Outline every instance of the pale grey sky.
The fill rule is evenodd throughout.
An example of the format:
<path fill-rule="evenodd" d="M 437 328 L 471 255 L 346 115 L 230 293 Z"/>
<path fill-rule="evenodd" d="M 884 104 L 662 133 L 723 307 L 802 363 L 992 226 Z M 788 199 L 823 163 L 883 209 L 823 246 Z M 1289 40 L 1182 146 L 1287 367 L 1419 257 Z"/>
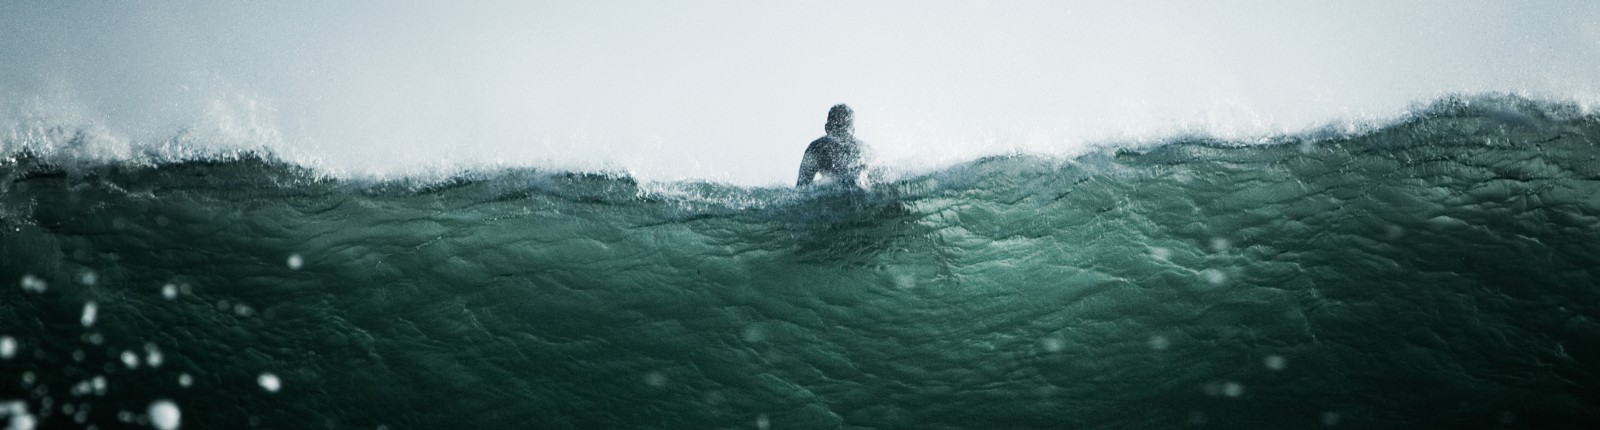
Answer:
<path fill-rule="evenodd" d="M 874 146 L 882 163 L 917 168 L 1010 151 L 1070 154 L 1091 144 L 1155 138 L 1187 130 L 1241 137 L 1299 130 L 1332 122 L 1390 117 L 1413 105 L 1453 92 L 1514 92 L 1591 104 L 1600 101 L 1600 2 L 1408 1 L 1030 2 L 1026 1 L 356 2 L 250 2 L 226 0 L 157 2 L 5 2 L 0 8 L 0 84 L 8 126 L 32 120 L 92 125 L 133 142 L 164 140 L 183 128 L 214 146 L 267 144 L 290 157 L 344 173 L 389 173 L 486 163 L 627 170 L 649 180 L 700 178 L 747 184 L 778 184 L 790 180 L 804 145 L 821 134 L 827 107 L 844 101 L 856 108 L 859 135 Z"/>

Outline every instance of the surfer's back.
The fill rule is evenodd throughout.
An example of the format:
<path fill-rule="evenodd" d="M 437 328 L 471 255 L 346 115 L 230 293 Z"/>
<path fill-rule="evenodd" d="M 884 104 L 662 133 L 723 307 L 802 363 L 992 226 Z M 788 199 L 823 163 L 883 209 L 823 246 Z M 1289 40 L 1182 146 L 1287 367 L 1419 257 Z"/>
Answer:
<path fill-rule="evenodd" d="M 825 126 L 826 135 L 811 142 L 804 153 L 795 186 L 803 186 L 811 184 L 821 174 L 840 181 L 855 183 L 865 168 L 863 160 L 864 144 L 853 136 L 853 112 L 847 105 L 839 104 L 830 109 L 828 120 Z"/>

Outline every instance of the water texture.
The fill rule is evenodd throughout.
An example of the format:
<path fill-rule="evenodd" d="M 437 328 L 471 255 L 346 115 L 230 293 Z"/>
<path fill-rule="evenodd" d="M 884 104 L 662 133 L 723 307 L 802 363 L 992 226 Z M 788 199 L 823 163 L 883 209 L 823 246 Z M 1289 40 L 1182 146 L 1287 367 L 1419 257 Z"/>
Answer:
<path fill-rule="evenodd" d="M 1492 97 L 1447 99 L 1394 124 L 1351 133 L 1315 133 L 1247 143 L 1190 138 L 1066 159 L 1025 155 L 985 158 L 926 173 L 887 175 L 869 190 L 748 188 L 710 183 L 642 183 L 620 175 L 512 169 L 458 174 L 446 180 L 351 180 L 252 154 L 157 163 L 72 161 L 22 150 L 0 163 L 0 397 L 10 424 L 24 416 L 42 428 L 162 427 L 177 407 L 183 428 L 849 428 L 853 429 L 1266 428 L 1577 428 L 1600 419 L 1600 118 L 1568 105 Z"/>

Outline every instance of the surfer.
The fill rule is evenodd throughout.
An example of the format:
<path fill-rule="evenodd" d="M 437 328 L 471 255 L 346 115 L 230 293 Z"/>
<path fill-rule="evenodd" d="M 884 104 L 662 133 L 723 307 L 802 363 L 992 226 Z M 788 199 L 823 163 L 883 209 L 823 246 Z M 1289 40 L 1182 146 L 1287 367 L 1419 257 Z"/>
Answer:
<path fill-rule="evenodd" d="M 864 185 L 865 165 L 863 161 L 864 144 L 853 136 L 853 110 L 845 104 L 837 104 L 830 109 L 825 127 L 826 135 L 811 142 L 804 154 L 800 164 L 796 186 L 805 186 L 814 182 L 819 175 L 832 180 L 860 187 Z"/>

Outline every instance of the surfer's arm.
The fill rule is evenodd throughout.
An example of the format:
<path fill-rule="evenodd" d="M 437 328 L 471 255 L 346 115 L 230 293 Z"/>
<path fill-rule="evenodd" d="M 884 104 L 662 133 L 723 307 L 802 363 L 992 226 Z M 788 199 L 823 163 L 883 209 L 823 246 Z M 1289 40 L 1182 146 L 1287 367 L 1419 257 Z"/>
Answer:
<path fill-rule="evenodd" d="M 819 170 L 814 147 L 807 149 L 800 164 L 798 175 L 796 182 L 797 187 L 808 185 L 812 183 Z"/>

